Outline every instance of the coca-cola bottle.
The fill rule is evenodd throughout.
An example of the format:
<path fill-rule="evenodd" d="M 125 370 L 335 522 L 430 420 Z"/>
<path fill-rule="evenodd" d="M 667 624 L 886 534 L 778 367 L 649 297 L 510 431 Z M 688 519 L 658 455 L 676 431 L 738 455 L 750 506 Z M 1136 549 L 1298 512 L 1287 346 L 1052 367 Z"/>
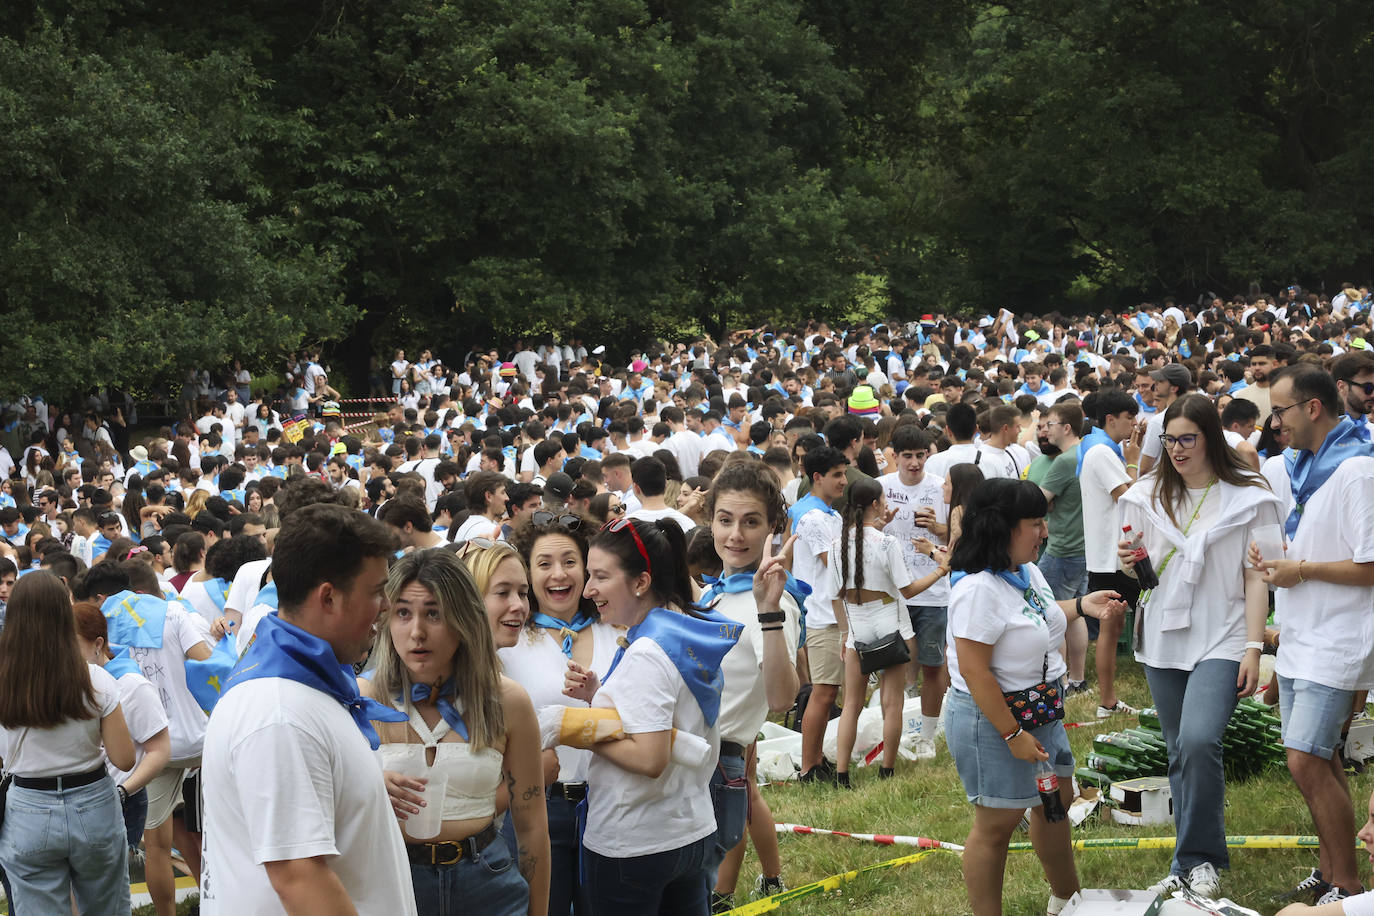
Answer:
<path fill-rule="evenodd" d="M 1134 559 L 1134 572 L 1141 591 L 1155 589 L 1159 584 L 1159 580 L 1156 574 L 1143 542 L 1143 538 L 1139 538 L 1133 534 L 1131 525 L 1125 525 L 1122 529 L 1127 541 L 1137 541 L 1133 551 Z"/>
<path fill-rule="evenodd" d="M 1067 815 L 1059 790 L 1059 783 L 1057 775 L 1048 760 L 1037 763 L 1036 782 L 1046 820 L 1051 823 L 1062 821 Z"/>

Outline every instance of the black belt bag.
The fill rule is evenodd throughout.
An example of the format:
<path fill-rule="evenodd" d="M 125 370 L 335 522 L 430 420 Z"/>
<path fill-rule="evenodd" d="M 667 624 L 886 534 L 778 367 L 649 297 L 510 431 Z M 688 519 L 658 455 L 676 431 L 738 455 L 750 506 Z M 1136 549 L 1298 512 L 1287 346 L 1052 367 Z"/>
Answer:
<path fill-rule="evenodd" d="M 1028 688 L 1004 693 L 1004 697 L 1019 727 L 1025 729 L 1040 727 L 1064 718 L 1065 712 L 1062 693 L 1058 682 L 1050 683 L 1047 678 L 1048 658 L 1047 653 L 1042 669 L 1042 681 Z"/>

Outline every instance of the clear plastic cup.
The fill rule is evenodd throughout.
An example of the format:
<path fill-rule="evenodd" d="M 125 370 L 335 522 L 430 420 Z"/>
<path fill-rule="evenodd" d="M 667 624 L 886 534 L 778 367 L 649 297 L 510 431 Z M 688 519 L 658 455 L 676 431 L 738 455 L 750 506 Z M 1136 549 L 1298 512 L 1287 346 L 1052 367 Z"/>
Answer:
<path fill-rule="evenodd" d="M 447 778 L 445 773 L 426 766 L 412 768 L 406 775 L 429 780 L 422 794 L 426 804 L 420 808 L 419 812 L 411 815 L 403 822 L 406 835 L 417 840 L 429 839 L 437 835 L 442 828 L 443 814 L 443 803 L 446 790 Z"/>
<path fill-rule="evenodd" d="M 1285 553 L 1285 545 L 1283 528 L 1275 523 L 1254 528 L 1252 535 L 1252 539 L 1256 546 L 1263 561 L 1269 561 L 1283 558 Z"/>

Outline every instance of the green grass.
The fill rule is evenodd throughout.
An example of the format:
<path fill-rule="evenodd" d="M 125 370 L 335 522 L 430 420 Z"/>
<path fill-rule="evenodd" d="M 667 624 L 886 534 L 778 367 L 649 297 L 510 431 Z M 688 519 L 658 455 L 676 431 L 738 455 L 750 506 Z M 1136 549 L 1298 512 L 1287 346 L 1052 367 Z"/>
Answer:
<path fill-rule="evenodd" d="M 851 771 L 856 787 L 851 791 L 792 784 L 766 787 L 762 792 L 777 821 L 862 833 L 918 835 L 963 844 L 973 814 L 942 739 L 935 761 L 898 762 L 896 779 L 879 782 L 876 767 Z M 899 913 L 955 915 L 970 913 L 958 856 L 939 851 L 914 864 L 864 875 L 834 891 L 784 903 L 778 912 L 792 916 L 875 916 Z M 1306 806 L 1285 768 L 1279 767 L 1246 782 L 1227 785 L 1226 827 L 1228 835 L 1285 835 L 1314 833 Z M 1316 850 L 1233 850 L 1230 872 L 1223 872 L 1223 894 L 1266 915 L 1277 911 L 1269 897 L 1295 884 L 1316 862 Z M 781 836 L 783 876 L 789 887 L 914 853 L 915 847 L 882 847 L 844 838 L 817 836 Z M 1089 849 L 1075 853 L 1080 879 L 1084 888 L 1145 888 L 1168 872 L 1171 850 Z M 1007 914 L 1043 914 L 1049 891 L 1038 861 L 1032 852 L 1010 853 L 1004 890 L 1004 909 Z M 1075 838 L 1173 835 L 1171 824 L 1140 828 L 1115 825 L 1102 808 L 1073 833 Z M 1149 694 L 1139 665 L 1121 658 L 1117 682 L 1119 695 L 1134 706 L 1149 706 Z M 1123 717 L 1069 732 L 1076 759 L 1081 766 L 1095 734 L 1135 724 Z M 1069 700 L 1067 721 L 1080 722 L 1094 718 L 1096 693 Z M 743 904 L 759 870 L 752 847 L 743 866 L 736 903 Z M 1374 785 L 1374 775 L 1361 775 L 1351 781 L 1356 813 L 1361 813 Z"/>

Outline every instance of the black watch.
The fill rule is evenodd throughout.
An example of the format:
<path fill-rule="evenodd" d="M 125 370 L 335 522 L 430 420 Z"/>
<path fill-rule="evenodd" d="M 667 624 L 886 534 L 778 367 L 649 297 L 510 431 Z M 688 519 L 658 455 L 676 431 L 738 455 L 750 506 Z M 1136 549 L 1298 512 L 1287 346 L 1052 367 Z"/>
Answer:
<path fill-rule="evenodd" d="M 756 618 L 760 624 L 784 623 L 786 620 L 786 614 L 780 610 L 775 612 L 759 613 Z"/>

